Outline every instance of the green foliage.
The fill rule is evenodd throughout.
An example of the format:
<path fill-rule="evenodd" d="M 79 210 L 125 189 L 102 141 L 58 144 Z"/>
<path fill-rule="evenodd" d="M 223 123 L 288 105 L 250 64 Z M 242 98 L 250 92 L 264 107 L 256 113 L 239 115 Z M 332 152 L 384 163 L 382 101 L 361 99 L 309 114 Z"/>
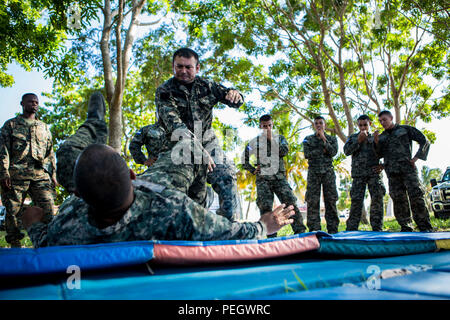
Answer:
<path fill-rule="evenodd" d="M 2 0 L 0 4 L 0 32 L 2 36 L 0 42 L 0 86 L 6 87 L 14 85 L 14 78 L 6 73 L 9 63 L 16 62 L 28 71 L 32 69 L 44 70 L 45 75 L 61 82 L 68 82 L 72 80 L 72 73 L 76 68 L 75 54 L 64 48 L 68 35 L 75 35 L 78 30 L 68 30 L 66 12 L 72 1 L 26 0 L 22 1 L 12 0 L 8 1 Z M 100 1 L 82 0 L 77 2 L 81 8 L 82 16 L 82 26 L 86 26 L 94 16 L 93 10 Z"/>
<path fill-rule="evenodd" d="M 426 12 L 426 8 L 438 9 L 444 7 L 441 1 L 436 6 L 428 2 L 421 10 L 416 10 L 406 1 L 389 1 L 380 6 L 380 26 L 374 26 L 374 9 L 364 1 L 287 1 L 283 2 L 266 0 L 246 1 L 232 1 L 220 0 L 190 3 L 175 0 L 174 11 L 190 13 L 187 29 L 189 36 L 211 52 L 213 57 L 220 62 L 214 72 L 228 76 L 242 90 L 248 93 L 258 91 L 262 100 L 269 103 L 273 109 L 286 104 L 300 116 L 309 120 L 316 114 L 330 115 L 335 132 L 343 142 L 347 135 L 353 132 L 353 126 L 346 125 L 362 113 L 376 114 L 383 109 L 396 109 L 404 117 L 396 121 L 414 124 L 416 118 L 428 122 L 433 118 L 445 116 L 449 113 L 448 92 L 448 47 L 431 34 L 425 31 L 431 17 L 436 18 L 440 11 Z M 243 110 L 253 117 L 254 109 Z"/>

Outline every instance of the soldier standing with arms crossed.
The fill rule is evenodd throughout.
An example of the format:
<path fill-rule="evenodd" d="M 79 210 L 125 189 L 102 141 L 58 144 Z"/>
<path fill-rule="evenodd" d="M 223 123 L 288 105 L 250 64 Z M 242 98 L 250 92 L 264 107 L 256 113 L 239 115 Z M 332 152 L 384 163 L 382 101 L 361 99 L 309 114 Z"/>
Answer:
<path fill-rule="evenodd" d="M 401 232 L 406 232 L 413 231 L 411 218 L 410 207 L 411 205 L 412 215 L 420 231 L 425 232 L 429 232 L 434 231 L 430 222 L 428 209 L 425 204 L 424 193 L 419 181 L 417 169 L 415 164 L 418 159 L 426 160 L 429 150 L 430 143 L 423 134 L 417 129 L 411 126 L 405 125 L 394 124 L 392 115 L 390 111 L 386 110 L 379 113 L 379 120 L 384 129 L 383 133 L 375 132 L 374 139 L 377 155 L 384 158 L 384 165 L 389 181 L 389 192 L 393 201 L 394 209 L 394 214 L 401 227 Z M 414 157 L 412 157 L 412 141 L 419 143 L 419 149 Z"/>
<path fill-rule="evenodd" d="M 20 214 L 26 195 L 29 193 L 35 205 L 43 209 L 44 213 L 43 223 L 47 224 L 52 220 L 54 209 L 54 202 L 52 190 L 52 182 L 56 185 L 56 172 L 52 138 L 51 134 L 46 124 L 35 117 L 39 107 L 38 96 L 30 92 L 22 96 L 21 104 L 23 113 L 14 118 L 7 120 L 1 130 L 0 147 L 0 180 L 2 200 L 7 212 L 5 221 L 6 233 L 6 241 L 13 247 L 20 247 L 20 241 L 25 235 L 19 231 L 22 225 Z"/>
<path fill-rule="evenodd" d="M 358 127 L 360 131 L 350 136 L 344 146 L 344 152 L 346 156 L 352 155 L 352 185 L 350 193 L 351 197 L 351 205 L 349 217 L 347 221 L 347 231 L 357 231 L 361 218 L 364 201 L 366 186 L 368 186 L 371 198 L 370 217 L 370 223 L 373 231 L 382 231 L 384 210 L 383 205 L 383 198 L 386 191 L 380 174 L 383 169 L 379 162 L 379 158 L 375 153 L 374 140 L 373 136 L 369 132 L 371 123 L 370 118 L 366 115 L 362 115 L 357 120 Z"/>
<path fill-rule="evenodd" d="M 338 150 L 338 145 L 336 137 L 325 134 L 325 119 L 321 116 L 314 118 L 314 124 L 315 134 L 307 136 L 303 141 L 304 153 L 305 157 L 308 161 L 307 191 L 305 197 L 307 204 L 307 225 L 310 231 L 316 231 L 321 230 L 320 215 L 320 201 L 321 187 L 323 187 L 323 192 L 325 204 L 325 217 L 327 225 L 327 233 L 338 233 L 339 220 L 337 212 L 336 203 L 338 199 L 338 195 L 336 187 L 336 178 L 332 162 Z"/>

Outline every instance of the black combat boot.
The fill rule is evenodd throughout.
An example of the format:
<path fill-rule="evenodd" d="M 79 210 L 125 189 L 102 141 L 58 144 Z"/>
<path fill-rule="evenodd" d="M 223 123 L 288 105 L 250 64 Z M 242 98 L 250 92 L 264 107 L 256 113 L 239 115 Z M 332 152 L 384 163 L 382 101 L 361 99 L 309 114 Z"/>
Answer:
<path fill-rule="evenodd" d="M 104 121 L 105 119 L 106 106 L 104 98 L 100 91 L 95 91 L 91 96 L 89 100 L 88 109 L 87 119 L 94 119 Z"/>

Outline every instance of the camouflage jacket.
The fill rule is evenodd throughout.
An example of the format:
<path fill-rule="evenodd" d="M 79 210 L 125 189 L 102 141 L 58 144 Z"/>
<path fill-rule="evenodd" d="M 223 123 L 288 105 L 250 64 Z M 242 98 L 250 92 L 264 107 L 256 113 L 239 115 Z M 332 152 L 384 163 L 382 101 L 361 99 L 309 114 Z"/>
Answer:
<path fill-rule="evenodd" d="M 306 137 L 303 142 L 303 149 L 305 157 L 308 161 L 308 170 L 312 172 L 323 173 L 333 168 L 333 158 L 337 153 L 338 149 L 338 145 L 336 137 L 325 134 L 327 142 L 325 143 L 322 139 L 318 138 L 316 134 L 313 134 Z"/>
<path fill-rule="evenodd" d="M 243 165 L 243 168 L 254 174 L 256 169 L 250 162 L 251 155 L 256 155 L 256 166 L 260 166 L 261 170 L 260 177 L 269 178 L 281 173 L 284 177 L 285 167 L 283 157 L 287 155 L 289 150 L 289 146 L 287 141 L 283 135 L 274 135 L 270 142 L 265 136 L 259 135 L 248 143 L 245 148 L 242 161 Z M 272 150 L 278 150 L 278 152 L 272 154 Z"/>
<path fill-rule="evenodd" d="M 375 152 L 374 140 L 373 135 L 369 134 L 366 141 L 362 143 L 358 143 L 358 138 L 359 132 L 350 136 L 347 140 L 344 146 L 344 152 L 346 156 L 352 156 L 352 166 L 351 173 L 352 177 L 357 177 L 375 175 L 379 175 L 374 172 L 372 168 L 380 164 L 379 158 Z"/>
<path fill-rule="evenodd" d="M 415 156 L 416 157 L 422 160 L 426 160 L 429 151 L 430 143 L 422 132 L 412 126 L 396 124 L 392 129 L 384 131 L 379 137 L 379 142 L 376 146 L 376 152 L 379 157 L 383 157 L 385 170 L 387 174 L 406 173 L 411 172 L 415 170 L 410 161 L 412 158 L 412 141 L 416 141 L 419 145 L 419 148 Z"/>
<path fill-rule="evenodd" d="M 243 103 L 234 104 L 224 99 L 226 95 L 231 89 L 210 80 L 203 78 L 197 76 L 194 81 L 190 91 L 182 84 L 174 78 L 172 78 L 163 83 L 156 91 L 155 100 L 157 111 L 158 122 L 166 132 L 168 141 L 174 141 L 171 138 L 174 131 L 178 129 L 183 130 L 187 130 L 184 134 L 192 137 L 196 137 L 204 146 L 213 139 L 214 134 L 206 131 L 211 129 L 213 114 L 212 110 L 215 105 L 220 102 L 234 108 L 239 108 Z M 202 126 L 197 128 L 200 124 Z"/>
<path fill-rule="evenodd" d="M 151 124 L 153 125 L 148 125 L 140 129 L 134 136 L 131 141 L 129 146 L 129 150 L 134 159 L 137 164 L 143 164 L 149 158 L 158 158 L 158 154 L 162 152 L 167 151 L 169 147 L 165 135 L 165 131 L 157 124 Z M 146 146 L 148 157 L 146 157 L 142 151 L 142 146 Z"/>
<path fill-rule="evenodd" d="M 266 234 L 266 226 L 260 222 L 231 222 L 223 217 L 208 211 L 180 192 L 141 180 L 137 180 L 135 184 L 135 199 L 132 205 L 120 220 L 114 224 L 105 228 L 99 228 L 89 212 L 89 207 L 83 200 L 72 195 L 60 206 L 59 213 L 48 226 L 40 222 L 32 224 L 27 231 L 35 248 L 47 246 L 64 245 L 75 245 L 144 240 L 199 240 L 254 239 L 263 238 Z"/>
<path fill-rule="evenodd" d="M 10 178 L 19 179 L 31 179 L 35 180 L 46 179 L 50 176 L 55 176 L 56 172 L 55 160 L 53 148 L 52 137 L 48 127 L 44 122 L 37 120 L 27 120 L 20 115 L 17 117 L 7 120 L 1 130 L 0 143 L 0 179 Z"/>

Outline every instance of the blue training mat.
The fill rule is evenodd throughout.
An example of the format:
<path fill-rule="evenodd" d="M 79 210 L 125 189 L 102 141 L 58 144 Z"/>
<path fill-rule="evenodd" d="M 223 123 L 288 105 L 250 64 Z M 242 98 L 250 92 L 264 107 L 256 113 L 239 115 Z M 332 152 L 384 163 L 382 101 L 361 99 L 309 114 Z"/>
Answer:
<path fill-rule="evenodd" d="M 144 263 L 154 258 L 154 245 L 165 244 L 190 247 L 195 246 L 234 246 L 238 247 L 242 244 L 261 244 L 280 241 L 315 234 L 319 240 L 320 244 L 319 253 L 348 256 L 366 256 L 370 257 L 403 255 L 432 252 L 437 250 L 435 240 L 450 239 L 450 232 L 426 233 L 409 232 L 405 233 L 373 232 L 367 231 L 343 232 L 332 235 L 322 232 L 311 233 L 259 240 L 192 241 L 139 241 L 89 245 L 71 246 L 59 246 L 35 249 L 0 249 L 0 276 L 44 274 L 58 272 L 66 272 L 68 266 L 76 265 L 85 270 L 124 266 Z"/>
<path fill-rule="evenodd" d="M 76 265 L 85 270 L 118 267 L 129 265 L 144 263 L 153 258 L 153 243 L 150 241 L 136 241 L 134 242 L 123 242 L 102 244 L 71 246 L 60 246 L 31 249 L 26 248 L 0 249 L 0 276 L 23 275 L 44 274 L 58 272 L 66 272 L 67 268 L 72 265 Z"/>
<path fill-rule="evenodd" d="M 402 232 L 398 233 L 386 232 L 358 231 L 350 231 L 331 235 L 321 236 L 320 241 L 320 247 L 319 252 L 325 254 L 352 256 L 389 256 L 415 254 L 422 253 L 437 251 L 436 240 L 441 240 L 450 239 L 450 232 L 423 233 L 419 232 Z"/>
<path fill-rule="evenodd" d="M 151 299 L 155 300 L 162 299 L 172 300 L 187 299 L 325 299 L 448 299 L 449 273 L 438 271 L 439 267 L 448 264 L 450 260 L 450 251 L 386 258 L 332 260 L 310 259 L 301 259 L 292 256 L 281 259 L 252 263 L 212 266 L 208 267 L 170 268 L 163 267 L 153 268 L 152 273 L 141 271 L 105 270 L 101 273 L 89 274 L 81 272 L 80 289 L 69 288 L 66 278 L 34 285 L 11 287 L 0 289 L 0 299 Z M 377 266 L 380 272 L 408 269 L 410 274 L 381 280 L 380 288 L 369 290 L 363 286 L 374 273 L 370 271 L 372 266 Z M 410 283 L 417 280 L 417 284 Z"/>

